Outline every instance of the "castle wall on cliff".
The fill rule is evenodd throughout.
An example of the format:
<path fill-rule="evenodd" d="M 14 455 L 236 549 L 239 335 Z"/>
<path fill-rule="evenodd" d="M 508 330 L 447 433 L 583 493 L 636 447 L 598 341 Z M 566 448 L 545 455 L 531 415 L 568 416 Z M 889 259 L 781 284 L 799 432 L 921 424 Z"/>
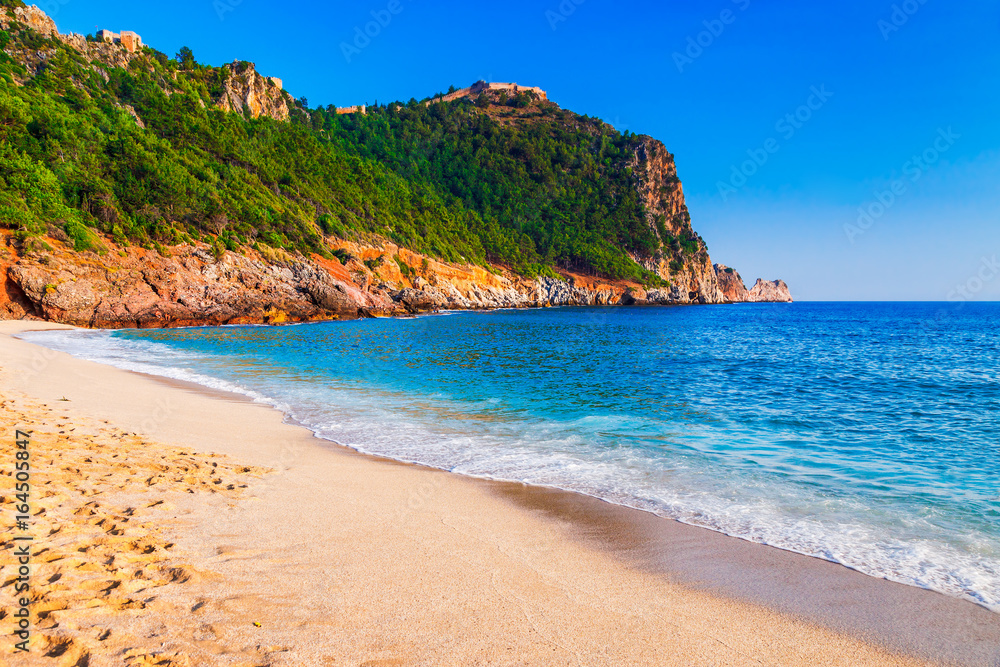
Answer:
<path fill-rule="evenodd" d="M 121 44 L 125 49 L 132 53 L 138 52 L 142 49 L 143 45 L 141 37 L 137 33 L 130 31 L 123 31 L 121 35 L 105 29 L 97 30 L 97 39 L 100 41 L 117 44 Z"/>
<path fill-rule="evenodd" d="M 335 112 L 339 115 L 342 115 L 358 113 L 365 115 L 367 114 L 367 105 L 356 105 L 356 106 L 337 108 Z"/>
<path fill-rule="evenodd" d="M 495 82 L 489 83 L 481 80 L 468 87 L 431 100 L 436 101 L 451 102 L 462 98 L 477 96 L 485 92 L 506 92 L 514 94 L 527 93 L 532 93 L 542 100 L 547 100 L 547 93 L 542 89 L 538 87 L 531 87 L 521 86 L 515 83 L 499 83 Z"/>

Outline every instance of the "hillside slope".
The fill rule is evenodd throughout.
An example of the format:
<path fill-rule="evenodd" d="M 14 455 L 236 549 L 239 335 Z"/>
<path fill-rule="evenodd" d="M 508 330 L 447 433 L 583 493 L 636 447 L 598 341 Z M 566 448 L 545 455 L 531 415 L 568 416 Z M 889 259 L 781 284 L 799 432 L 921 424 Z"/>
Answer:
<path fill-rule="evenodd" d="M 648 137 L 620 133 L 602 122 L 567 112 L 537 93 L 488 89 L 478 95 L 369 107 L 368 114 L 338 115 L 333 107 L 309 109 L 242 60 L 218 68 L 199 65 L 188 50 L 173 59 L 149 47 L 60 34 L 46 14 L 17 0 L 0 0 L 0 227 L 5 228 L 0 263 L 5 282 L 0 317 L 34 316 L 95 326 L 157 326 L 183 323 L 298 320 L 449 308 L 610 303 L 719 303 L 728 301 L 702 239 L 693 231 L 673 158 L 663 145 Z M 784 299 L 787 293 L 758 291 L 759 298 Z"/>

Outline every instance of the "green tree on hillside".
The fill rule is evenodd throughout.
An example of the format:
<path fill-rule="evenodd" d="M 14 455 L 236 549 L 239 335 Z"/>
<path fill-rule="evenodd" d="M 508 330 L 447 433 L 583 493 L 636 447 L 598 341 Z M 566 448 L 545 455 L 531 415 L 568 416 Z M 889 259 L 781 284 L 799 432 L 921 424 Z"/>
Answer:
<path fill-rule="evenodd" d="M 176 59 L 183 70 L 193 70 L 197 65 L 193 52 L 188 46 L 182 46 L 176 55 Z"/>

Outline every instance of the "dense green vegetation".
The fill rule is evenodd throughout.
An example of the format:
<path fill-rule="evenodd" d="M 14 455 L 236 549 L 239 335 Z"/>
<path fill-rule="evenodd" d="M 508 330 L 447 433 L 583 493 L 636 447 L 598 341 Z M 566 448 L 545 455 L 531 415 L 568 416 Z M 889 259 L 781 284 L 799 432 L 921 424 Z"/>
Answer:
<path fill-rule="evenodd" d="M 504 263 L 526 274 L 547 273 L 558 267 L 657 281 L 628 257 L 627 250 L 651 255 L 660 243 L 648 226 L 626 160 L 637 140 L 601 123 L 518 97 L 505 102 L 531 120 L 505 126 L 481 110 L 490 101 L 377 106 L 367 115 L 336 116 L 332 109 L 309 110 L 289 97 L 291 123 L 227 113 L 213 107 L 223 87 L 225 70 L 199 65 L 188 48 L 173 58 L 149 48 L 126 69 L 94 68 L 78 52 L 27 29 L 0 33 L 0 49 L 6 48 L 14 58 L 0 54 L 0 225 L 15 229 L 22 242 L 58 228 L 72 239 L 77 249 L 100 248 L 99 231 L 121 243 L 160 248 L 179 241 L 203 240 L 232 249 L 254 244 L 327 254 L 324 234 L 348 238 L 377 233 L 409 248 L 453 261 Z M 49 53 L 35 77 L 24 66 L 36 67 L 38 52 Z"/>
<path fill-rule="evenodd" d="M 430 183 L 447 197 L 476 213 L 486 223 L 479 233 L 488 259 L 502 263 L 518 257 L 522 262 L 580 270 L 592 270 L 615 277 L 638 276 L 640 271 L 621 249 L 651 256 L 659 247 L 659 240 L 647 223 L 627 160 L 633 153 L 637 138 L 620 134 L 597 119 L 586 119 L 545 104 L 531 114 L 514 116 L 518 121 L 506 125 L 479 110 L 480 104 L 466 99 L 450 103 L 392 105 L 370 109 L 367 115 L 336 116 L 319 110 L 311 115 L 313 126 L 326 132 L 340 149 L 386 165 L 411 182 Z M 526 93 L 509 99 L 502 93 L 499 100 L 513 110 L 528 106 Z"/>
<path fill-rule="evenodd" d="M 485 255 L 475 231 L 476 222 L 468 211 L 445 204 L 432 190 L 410 183 L 372 162 L 330 148 L 310 128 L 265 118 L 252 120 L 210 108 L 210 88 L 219 85 L 220 71 L 211 67 L 180 71 L 176 81 L 166 82 L 181 65 L 153 54 L 133 62 L 130 70 L 108 69 L 108 82 L 68 48 L 26 31 L 11 36 L 13 47 L 57 49 L 42 73 L 19 86 L 11 85 L 11 73 L 21 68 L 15 63 L 0 64 L 0 130 L 3 134 L 0 164 L 0 220 L 26 238 L 43 232 L 51 225 L 62 226 L 81 249 L 95 243 L 89 227 L 110 234 L 118 241 L 153 246 L 217 236 L 231 249 L 255 242 L 305 252 L 323 250 L 322 233 L 378 232 L 408 246 L 452 260 L 482 261 Z M 123 105 L 132 105 L 148 129 L 141 129 Z"/>

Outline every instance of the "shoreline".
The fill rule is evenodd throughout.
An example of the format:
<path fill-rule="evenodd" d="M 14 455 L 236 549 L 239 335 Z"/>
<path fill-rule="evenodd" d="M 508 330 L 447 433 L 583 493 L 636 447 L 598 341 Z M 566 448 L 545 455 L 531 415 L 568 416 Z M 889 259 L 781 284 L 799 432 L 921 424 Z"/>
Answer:
<path fill-rule="evenodd" d="M 251 318 L 239 317 L 232 320 L 218 322 L 207 319 L 180 321 L 165 319 L 145 322 L 140 325 L 130 322 L 117 326 L 110 324 L 95 326 L 68 323 L 33 315 L 19 319 L 0 319 L 0 323 L 38 325 L 41 329 L 50 326 L 96 331 L 157 330 L 255 326 L 295 326 L 364 320 L 395 319 L 412 319 L 424 317 L 466 313 L 483 314 L 499 312 L 562 309 L 616 308 L 631 309 L 758 305 L 789 305 L 801 302 L 776 300 L 750 302 L 740 301 L 702 302 L 645 302 L 597 304 L 575 303 L 512 305 L 460 308 L 446 307 L 399 311 L 361 311 L 353 315 L 320 316 L 297 319 L 287 318 L 281 321 L 269 321 L 269 317 Z"/>
<path fill-rule="evenodd" d="M 302 460 L 322 459 L 326 468 L 347 466 L 407 478 L 410 492 L 390 518 L 405 523 L 439 503 L 441 495 L 469 493 L 476 509 L 491 504 L 508 508 L 507 529 L 522 538 L 503 542 L 508 552 L 515 553 L 547 536 L 550 551 L 582 549 L 576 556 L 601 561 L 606 570 L 629 580 L 643 592 L 635 603 L 656 609 L 666 599 L 697 597 L 699 605 L 718 605 L 746 625 L 746 630 L 759 633 L 761 621 L 781 637 L 819 632 L 823 637 L 820 646 L 836 652 L 851 644 L 853 651 L 874 651 L 872 655 L 853 653 L 852 661 L 821 660 L 823 664 L 883 663 L 894 660 L 875 647 L 875 643 L 894 652 L 961 664 L 994 664 L 1000 642 L 1000 616 L 971 603 L 928 591 L 869 577 L 830 562 L 753 543 L 569 491 L 470 478 L 365 454 L 316 437 L 303 427 L 285 423 L 284 414 L 243 397 L 156 376 L 146 376 L 75 359 L 61 353 L 46 354 L 48 366 L 64 366 L 123 385 L 154 384 L 164 389 L 160 393 L 144 386 L 144 393 L 168 394 L 168 400 L 196 404 L 213 413 L 267 414 L 268 431 L 280 432 L 286 443 L 262 459 L 250 447 L 220 447 L 215 437 L 209 449 L 258 466 L 278 462 L 285 474 L 303 476 Z M 43 322 L 0 325 L 0 345 L 6 352 L 19 345 L 24 359 L 35 345 L 9 337 L 18 330 L 64 327 Z M 151 436 L 170 442 L 183 441 L 192 434 L 162 418 L 150 424 Z M 39 381 L 37 372 L 19 388 L 54 395 L 67 377 Z M 115 424 L 129 419 L 104 397 L 85 399 L 74 396 L 92 411 L 114 412 Z M 783 665 L 809 661 L 787 654 L 765 658 Z M 490 516 L 506 514 L 495 507 L 486 507 Z M 564 560 L 558 574 L 565 575 L 571 564 Z M 454 506 L 443 511 L 455 520 Z M 804 647 L 780 646 L 781 650 L 800 650 Z M 702 621 L 722 612 L 715 608 Z M 208 430 L 221 436 L 217 425 Z"/>
<path fill-rule="evenodd" d="M 508 482 L 489 482 L 496 494 L 517 505 L 570 524 L 577 540 L 608 552 L 632 567 L 660 575 L 683 585 L 792 615 L 836 631 L 859 637 L 893 651 L 951 664 L 1000 665 L 1000 615 L 976 603 L 934 591 L 867 575 L 839 563 L 761 544 L 572 491 Z"/>
<path fill-rule="evenodd" d="M 155 381 L 219 399 L 249 402 L 279 412 L 286 424 L 308 431 L 320 446 L 375 461 L 451 475 L 482 485 L 498 498 L 567 525 L 576 540 L 611 555 L 631 567 L 654 573 L 691 587 L 796 616 L 835 631 L 859 637 L 894 652 L 955 664 L 1000 664 L 1000 634 L 1000 613 L 974 602 L 929 589 L 872 576 L 836 562 L 719 532 L 571 489 L 467 475 L 359 450 L 319 436 L 272 405 L 259 403 L 245 395 L 164 376 L 147 375 Z M 670 304 L 666 307 L 714 304 Z M 660 307 L 657 303 L 634 307 Z M 801 595 L 808 587 L 809 596 Z"/>

